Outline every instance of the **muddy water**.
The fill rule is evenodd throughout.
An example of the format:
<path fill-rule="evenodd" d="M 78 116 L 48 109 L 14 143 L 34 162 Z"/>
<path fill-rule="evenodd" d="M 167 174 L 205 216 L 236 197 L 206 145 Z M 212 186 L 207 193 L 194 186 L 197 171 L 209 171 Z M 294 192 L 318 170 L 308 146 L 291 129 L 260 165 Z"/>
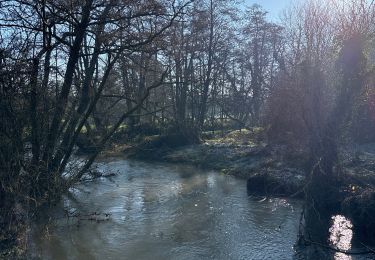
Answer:
<path fill-rule="evenodd" d="M 58 205 L 46 210 L 33 225 L 30 235 L 30 257 L 49 259 L 263 259 L 298 259 L 293 246 L 296 240 L 301 206 L 300 202 L 291 200 L 252 198 L 247 196 L 245 181 L 214 172 L 198 170 L 197 168 L 179 165 L 170 165 L 114 159 L 115 160 L 99 163 L 100 170 L 117 174 L 113 177 L 103 178 L 81 184 L 64 197 Z"/>

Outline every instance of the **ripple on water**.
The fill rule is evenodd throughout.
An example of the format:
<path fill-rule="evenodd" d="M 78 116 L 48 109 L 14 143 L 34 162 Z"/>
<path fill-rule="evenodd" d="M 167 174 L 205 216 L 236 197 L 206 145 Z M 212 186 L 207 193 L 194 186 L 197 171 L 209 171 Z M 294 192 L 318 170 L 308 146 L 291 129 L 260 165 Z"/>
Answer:
<path fill-rule="evenodd" d="M 296 237 L 301 206 L 299 202 L 280 199 L 254 199 L 247 196 L 246 181 L 208 171 L 203 171 L 196 168 L 179 165 L 170 165 L 121 160 L 99 164 L 99 168 L 120 173 L 109 180 L 102 179 L 76 187 L 78 192 L 71 193 L 57 208 L 64 209 L 74 207 L 76 211 L 83 213 L 95 212 L 112 214 L 110 219 L 104 223 L 82 221 L 78 227 L 64 228 L 64 222 L 60 223 L 60 228 L 49 227 L 49 233 L 54 239 L 40 239 L 45 228 L 43 221 L 37 224 L 31 237 L 34 254 L 49 259 L 59 258 L 62 254 L 72 259 L 192 259 L 291 259 L 294 253 L 293 247 Z"/>

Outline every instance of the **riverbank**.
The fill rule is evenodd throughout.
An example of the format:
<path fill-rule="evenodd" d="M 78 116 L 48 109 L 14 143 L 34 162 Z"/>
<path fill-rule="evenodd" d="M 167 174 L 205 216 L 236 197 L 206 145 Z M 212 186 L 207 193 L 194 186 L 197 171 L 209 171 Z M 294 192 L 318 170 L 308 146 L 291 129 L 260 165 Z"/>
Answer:
<path fill-rule="evenodd" d="M 166 142 L 162 142 L 159 136 L 148 137 L 144 142 L 131 147 L 127 147 L 123 152 L 130 158 L 152 161 L 160 161 L 172 163 L 181 163 L 193 165 L 205 169 L 211 169 L 240 178 L 247 179 L 247 186 L 250 194 L 280 196 L 287 196 L 302 197 L 302 192 L 306 179 L 306 159 L 304 153 L 296 153 L 290 150 L 284 145 L 270 145 L 265 142 L 261 129 L 253 129 L 251 130 L 244 129 L 232 131 L 222 136 L 212 134 L 199 144 L 193 144 L 175 147 Z"/>
<path fill-rule="evenodd" d="M 165 137 L 153 136 L 138 144 L 125 148 L 124 153 L 130 158 L 151 161 L 161 161 L 171 163 L 182 163 L 197 166 L 201 168 L 214 170 L 240 178 L 247 179 L 247 191 L 251 195 L 304 198 L 310 169 L 308 162 L 308 154 L 302 150 L 291 148 L 285 145 L 267 144 L 261 130 L 256 129 L 251 130 L 240 130 L 232 131 L 222 136 L 213 134 L 200 143 L 181 146 L 174 146 L 162 140 L 169 140 Z M 372 218 L 375 207 L 372 202 L 375 193 L 374 189 L 375 185 L 375 144 L 370 144 L 345 147 L 341 150 L 342 173 L 334 188 L 336 192 L 332 192 L 332 207 L 352 218 L 354 222 L 366 223 L 365 227 L 375 227 Z"/>
<path fill-rule="evenodd" d="M 221 136 L 213 134 L 206 136 L 205 140 L 200 143 L 181 146 L 176 146 L 162 140 L 168 140 L 168 137 L 153 136 L 138 144 L 124 149 L 124 153 L 130 158 L 151 161 L 159 161 L 197 166 L 204 169 L 210 169 L 218 171 L 223 174 L 227 174 L 247 180 L 247 191 L 249 195 L 272 197 L 290 197 L 303 199 L 309 183 L 310 169 L 308 153 L 295 147 L 291 148 L 286 145 L 268 144 L 261 130 L 256 129 L 250 130 L 236 130 Z M 340 152 L 341 174 L 327 190 L 321 191 L 330 208 L 330 214 L 342 214 L 348 217 L 352 222 L 357 236 L 371 245 L 375 240 L 375 222 L 374 218 L 375 210 L 375 144 L 343 146 Z"/>
<path fill-rule="evenodd" d="M 247 194 L 268 197 L 284 197 L 303 198 L 305 187 L 309 176 L 306 154 L 296 149 L 291 149 L 284 145 L 271 145 L 266 142 L 261 131 L 253 130 L 238 130 L 229 132 L 223 135 L 210 134 L 206 133 L 205 140 L 198 144 L 177 145 L 168 137 L 152 136 L 146 137 L 144 141 L 131 144 L 114 143 L 102 153 L 101 159 L 105 161 L 110 158 L 117 157 L 122 158 L 127 157 L 145 161 L 165 162 L 180 167 L 190 169 L 189 164 L 205 170 L 214 170 L 222 175 L 232 175 L 238 178 L 247 180 Z M 342 196 L 335 203 L 342 207 L 341 212 L 350 217 L 355 227 L 359 227 L 364 234 L 372 237 L 374 209 L 373 203 L 375 199 L 372 189 L 375 185 L 375 145 L 368 144 L 354 147 L 346 147 L 342 162 L 345 173 L 345 182 L 338 183 L 343 191 Z M 6 255 L 22 254 L 22 252 L 8 251 Z M 126 181 L 133 182 L 134 176 L 128 176 Z M 101 177 L 110 177 L 119 175 L 108 174 Z M 13 247 L 14 251 L 22 248 Z M 173 137 L 178 140 L 178 135 Z M 186 144 L 185 141 L 178 144 Z M 85 182 L 91 179 L 84 179 Z"/>

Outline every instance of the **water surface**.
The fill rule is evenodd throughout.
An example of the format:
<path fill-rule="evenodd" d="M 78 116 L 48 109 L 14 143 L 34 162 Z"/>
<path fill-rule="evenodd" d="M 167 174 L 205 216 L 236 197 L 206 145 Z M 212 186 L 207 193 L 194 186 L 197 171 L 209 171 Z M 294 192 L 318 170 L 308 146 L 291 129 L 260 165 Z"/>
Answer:
<path fill-rule="evenodd" d="M 272 198 L 255 198 L 247 196 L 246 181 L 212 171 L 203 171 L 196 168 L 183 165 L 172 165 L 116 159 L 98 164 L 100 170 L 118 174 L 110 178 L 102 178 L 79 185 L 56 206 L 45 211 L 33 226 L 30 240 L 32 256 L 46 259 L 297 259 L 293 246 L 296 240 L 301 209 L 301 203 L 297 201 Z"/>

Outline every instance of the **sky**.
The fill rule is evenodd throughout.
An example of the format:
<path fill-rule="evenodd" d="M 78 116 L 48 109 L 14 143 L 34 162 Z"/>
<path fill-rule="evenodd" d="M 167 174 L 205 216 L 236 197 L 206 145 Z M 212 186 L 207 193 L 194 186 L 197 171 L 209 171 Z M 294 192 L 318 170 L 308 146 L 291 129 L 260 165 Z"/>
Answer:
<path fill-rule="evenodd" d="M 284 8 L 289 6 L 292 2 L 299 1 L 304 1 L 302 0 L 244 0 L 245 4 L 246 5 L 251 6 L 251 5 L 256 3 L 262 6 L 265 10 L 269 12 L 269 17 L 272 19 L 276 19 L 280 16 L 279 15 Z"/>

